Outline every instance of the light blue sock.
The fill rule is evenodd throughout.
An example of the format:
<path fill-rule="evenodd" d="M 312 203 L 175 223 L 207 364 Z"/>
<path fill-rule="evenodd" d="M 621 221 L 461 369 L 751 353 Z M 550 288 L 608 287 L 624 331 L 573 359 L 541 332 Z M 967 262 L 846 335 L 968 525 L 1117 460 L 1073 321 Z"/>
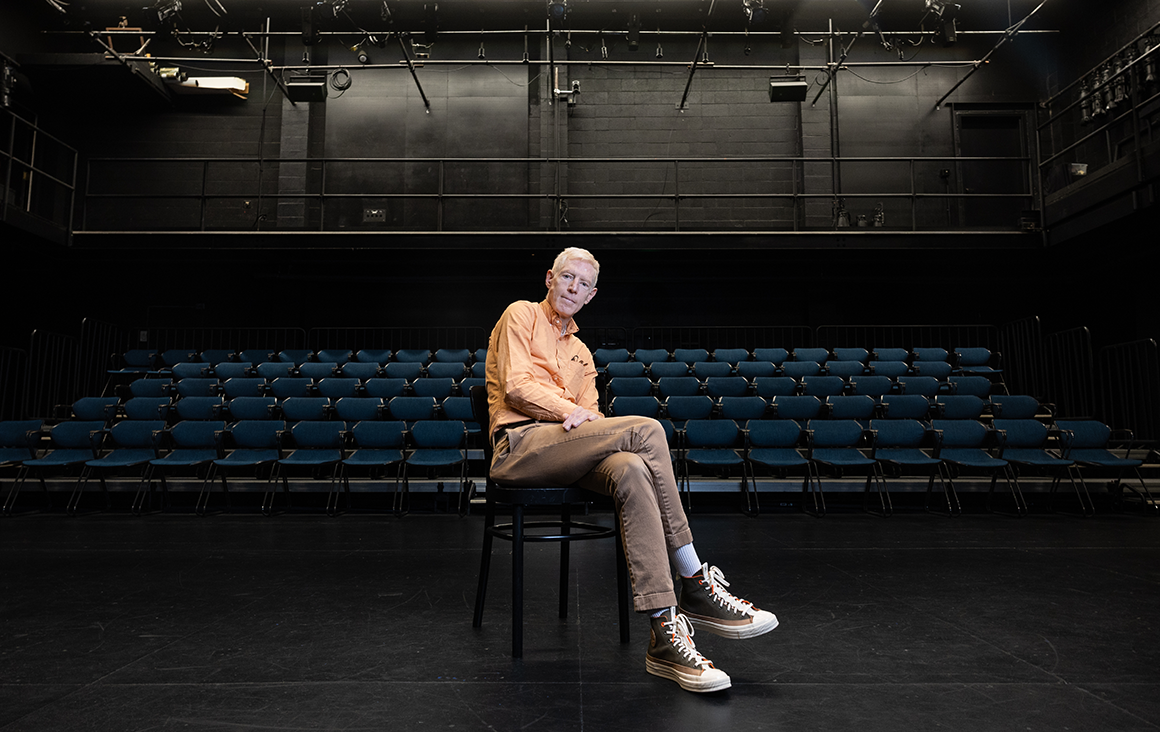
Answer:
<path fill-rule="evenodd" d="M 698 574 L 702 571 L 703 565 L 697 554 L 693 544 L 689 543 L 680 547 L 673 551 L 672 558 L 679 574 L 683 577 L 692 577 Z"/>

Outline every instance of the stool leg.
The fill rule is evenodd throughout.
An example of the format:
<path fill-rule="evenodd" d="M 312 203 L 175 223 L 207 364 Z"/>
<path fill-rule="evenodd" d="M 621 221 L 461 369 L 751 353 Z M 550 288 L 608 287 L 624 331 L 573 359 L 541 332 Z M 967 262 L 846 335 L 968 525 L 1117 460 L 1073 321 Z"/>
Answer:
<path fill-rule="evenodd" d="M 570 551 L 570 541 L 566 539 L 560 542 L 560 566 L 559 589 L 559 618 L 563 619 L 567 617 L 568 608 Z M 561 534 L 567 537 L 570 533 L 571 511 L 571 506 L 566 504 L 561 507 Z"/>
<path fill-rule="evenodd" d="M 489 577 L 490 561 L 493 538 L 491 531 L 495 522 L 495 503 L 488 499 L 486 506 L 483 544 L 473 619 L 473 627 L 477 628 L 481 627 L 487 585 Z"/>
<path fill-rule="evenodd" d="M 513 505 L 512 512 L 512 649 L 512 657 L 517 658 L 522 657 L 523 592 L 524 548 L 524 517 L 523 506 L 517 503 Z"/>
<path fill-rule="evenodd" d="M 619 531 L 615 537 L 616 547 L 617 579 L 620 632 L 620 640 L 622 644 L 629 643 L 630 613 L 630 584 L 628 576 L 627 567 L 622 538 Z"/>

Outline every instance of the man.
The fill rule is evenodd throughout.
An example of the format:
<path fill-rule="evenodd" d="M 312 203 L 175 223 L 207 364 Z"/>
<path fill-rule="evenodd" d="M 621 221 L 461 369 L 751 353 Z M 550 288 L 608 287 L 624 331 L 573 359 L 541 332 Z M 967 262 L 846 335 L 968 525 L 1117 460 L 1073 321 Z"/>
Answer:
<path fill-rule="evenodd" d="M 721 570 L 699 561 L 681 503 L 664 430 L 656 420 L 640 417 L 605 417 L 599 412 L 596 373 L 590 351 L 576 336 L 575 315 L 595 296 L 600 264 L 585 249 L 569 248 L 560 253 L 546 276 L 547 297 L 540 303 L 517 301 L 508 307 L 491 333 L 486 368 L 491 437 L 495 446 L 491 477 L 508 485 L 579 485 L 614 497 L 637 611 L 650 613 L 652 634 L 646 656 L 646 671 L 678 682 L 682 688 L 701 693 L 729 688 L 731 679 L 697 651 L 692 639 L 694 628 L 730 638 L 751 638 L 776 628 L 776 617 L 729 593 Z M 670 560 L 682 578 L 679 604 L 674 590 Z"/>

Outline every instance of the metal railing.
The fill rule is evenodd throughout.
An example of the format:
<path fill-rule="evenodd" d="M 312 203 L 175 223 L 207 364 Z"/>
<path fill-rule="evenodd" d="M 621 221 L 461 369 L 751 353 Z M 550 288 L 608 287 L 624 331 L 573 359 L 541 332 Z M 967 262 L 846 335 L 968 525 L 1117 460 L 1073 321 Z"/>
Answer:
<path fill-rule="evenodd" d="M 28 414 L 25 403 L 28 389 L 28 353 L 24 350 L 12 348 L 0 348 L 0 420 L 24 419 Z"/>
<path fill-rule="evenodd" d="M 1090 331 L 1085 326 L 1049 334 L 1043 338 L 1043 358 L 1048 367 L 1046 371 L 1046 399 L 1055 404 L 1056 416 L 1072 418 L 1093 417 L 1096 413 L 1096 402 L 1093 356 Z"/>
<path fill-rule="evenodd" d="M 1100 413 L 1102 420 L 1114 428 L 1127 428 L 1133 430 L 1137 439 L 1160 439 L 1160 359 L 1155 341 L 1149 338 L 1105 347 L 1099 352 L 1096 371 L 1099 375 Z"/>
<path fill-rule="evenodd" d="M 527 231 L 573 230 L 706 231 L 800 231 L 810 219 L 814 230 L 836 227 L 839 202 L 865 199 L 883 204 L 886 225 L 892 230 L 931 231 L 948 229 L 947 201 L 1018 199 L 1033 209 L 1034 194 L 1028 177 L 1019 193 L 971 193 L 922 190 L 921 176 L 967 163 L 1017 164 L 1031 171 L 1031 157 L 856 157 L 834 158 L 779 157 L 619 158 L 298 158 L 262 159 L 251 157 L 195 158 L 91 158 L 86 162 L 85 187 L 79 231 L 208 231 L 279 230 L 265 204 L 274 201 L 307 202 L 318 211 L 309 219 L 308 230 Z M 304 190 L 282 193 L 270 191 L 277 176 L 266 170 L 280 164 L 313 164 Z M 857 166 L 875 166 L 873 191 L 847 185 L 840 193 L 828 189 L 835 170 L 847 169 L 846 181 Z M 614 187 L 601 175 L 585 181 L 584 174 L 624 166 L 634 171 L 652 165 L 652 180 L 631 182 L 631 175 L 622 176 Z M 486 164 L 493 171 L 511 166 L 508 176 L 472 176 L 465 169 Z M 836 212 L 832 216 L 806 204 L 831 201 Z M 694 174 L 702 168 L 730 171 L 728 176 Z M 824 180 L 820 190 L 807 190 L 806 178 Z M 217 165 L 230 166 L 231 176 L 214 177 Z M 511 189 L 493 190 L 497 177 Z M 821 174 L 806 174 L 813 165 L 825 168 Z M 610 202 L 624 204 L 615 218 Z M 427 165 L 422 176 L 407 173 Z M 545 203 L 543 212 L 530 205 L 535 202 Z M 1018 230 L 1020 222 L 1012 221 L 1008 231 Z M 504 201 L 514 204 L 504 211 L 498 204 Z M 473 209 L 462 209 L 471 203 L 483 204 Z M 368 215 L 366 208 L 383 210 Z"/>
<path fill-rule="evenodd" d="M 0 221 L 18 224 L 14 212 L 19 212 L 48 223 L 65 233 L 72 231 L 76 189 L 77 151 L 66 143 L 42 129 L 37 123 L 20 116 L 8 108 L 3 108 L 3 120 L 7 127 L 0 146 L 1 190 Z"/>

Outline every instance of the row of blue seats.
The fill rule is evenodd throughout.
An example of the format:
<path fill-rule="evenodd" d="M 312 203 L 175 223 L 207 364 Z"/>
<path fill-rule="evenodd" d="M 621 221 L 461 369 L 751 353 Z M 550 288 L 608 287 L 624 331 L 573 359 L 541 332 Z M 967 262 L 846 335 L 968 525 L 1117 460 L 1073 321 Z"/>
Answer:
<path fill-rule="evenodd" d="M 1050 424 L 1054 417 L 1050 405 L 1040 404 L 1035 398 L 1024 395 L 997 395 L 989 400 L 970 395 L 943 395 L 930 399 L 920 395 L 891 395 L 878 400 L 864 395 L 846 395 L 819 397 L 807 395 L 776 396 L 768 399 L 757 396 L 728 396 L 715 398 L 705 395 L 671 396 L 663 399 L 653 396 L 619 396 L 610 401 L 609 412 L 612 416 L 635 415 L 681 422 L 685 420 L 719 418 L 737 421 L 756 419 L 791 419 L 799 422 L 814 419 L 851 419 L 864 422 L 874 418 L 927 420 L 931 418 L 988 420 L 993 418 L 1034 419 Z"/>
<path fill-rule="evenodd" d="M 942 362 L 951 364 L 954 369 L 968 369 L 980 372 L 999 371 L 1000 355 L 982 347 L 959 347 L 950 351 L 939 347 L 903 348 L 878 348 L 871 350 L 858 347 L 831 348 L 787 348 L 734 348 L 709 350 L 702 348 L 677 348 L 670 351 L 663 348 L 641 348 L 631 352 L 624 348 L 599 348 L 592 352 L 598 368 L 603 369 L 614 363 L 634 362 L 648 365 L 667 362 L 679 362 L 691 365 L 698 362 L 716 362 L 727 363 L 735 367 L 750 361 L 769 362 L 776 364 L 813 362 L 824 364 L 833 361 L 867 363 L 897 361 L 917 365 Z"/>
<path fill-rule="evenodd" d="M 195 362 L 178 363 L 164 372 L 141 374 L 140 378 L 162 377 L 174 380 L 189 378 L 211 378 L 222 381 L 234 378 L 263 378 L 269 380 L 285 377 L 300 377 L 316 379 L 336 377 L 357 378 L 363 380 L 374 378 L 404 378 L 409 380 L 425 377 L 445 377 L 457 380 L 470 376 L 485 377 L 484 363 L 436 362 L 425 364 L 418 362 L 390 362 L 384 365 L 372 362 L 350 362 L 346 363 L 313 361 L 301 364 L 273 361 L 266 361 L 255 364 L 248 362 L 231 362 L 212 365 Z"/>
<path fill-rule="evenodd" d="M 109 427 L 104 422 L 79 420 L 61 423 L 46 430 L 38 420 L 0 423 L 0 442 L 17 443 L 0 449 L 0 465 L 21 469 L 4 504 L 4 513 L 10 513 L 24 482 L 31 474 L 43 484 L 44 478 L 81 470 L 67 509 L 74 512 L 87 481 L 95 475 L 104 487 L 104 478 L 113 474 L 141 478 L 142 484 L 134 501 L 134 510 L 139 509 L 154 476 L 164 479 L 166 471 L 205 471 L 198 507 L 203 509 L 207 484 L 219 475 L 226 489 L 225 473 L 240 470 L 257 477 L 257 470 L 267 466 L 274 468 L 270 479 L 285 478 L 292 469 L 307 469 L 314 475 L 331 468 L 330 478 L 347 480 L 346 468 L 381 470 L 397 465 L 396 480 L 407 481 L 407 465 L 424 470 L 460 466 L 461 492 L 466 478 L 467 425 L 461 421 L 425 421 L 410 423 L 382 420 L 350 422 L 305 421 L 292 424 L 279 420 L 242 420 L 237 422 L 188 420 L 171 425 L 161 420 L 126 420 Z"/>
<path fill-rule="evenodd" d="M 603 372 L 608 378 L 635 377 L 646 377 L 656 380 L 663 377 L 692 376 L 702 379 L 714 377 L 737 376 L 750 379 L 761 377 L 783 376 L 797 378 L 808 376 L 827 375 L 848 378 L 866 375 L 878 375 L 893 378 L 909 375 L 922 375 L 944 380 L 953 375 L 982 375 L 1001 380 L 999 372 L 992 371 L 982 372 L 954 367 L 951 363 L 944 361 L 917 362 L 912 364 L 900 360 L 863 363 L 851 360 L 821 362 L 808 360 L 777 363 L 770 361 L 743 361 L 735 364 L 717 361 L 701 361 L 690 363 L 679 361 L 666 361 L 647 364 L 635 361 L 613 362 L 604 367 Z"/>
<path fill-rule="evenodd" d="M 123 402 L 113 398 L 94 397 L 84 398 L 71 405 L 70 413 L 62 416 L 63 420 L 100 422 L 109 425 L 125 420 L 164 420 L 168 422 L 187 420 L 251 420 L 284 419 L 292 421 L 337 419 L 347 421 L 394 419 L 410 422 L 448 418 L 469 421 L 475 429 L 469 397 L 449 396 L 441 398 L 430 396 L 398 395 L 389 398 L 344 396 L 336 399 L 320 396 L 295 396 L 280 398 L 273 395 L 247 395 L 228 399 L 220 395 L 208 396 L 189 396 L 177 399 L 166 397 L 134 397 Z"/>
<path fill-rule="evenodd" d="M 655 381 L 645 377 L 616 377 L 608 380 L 605 389 L 606 400 L 619 396 L 633 396 L 658 395 L 663 396 L 705 394 L 712 396 L 739 396 L 749 394 L 766 397 L 783 396 L 799 394 L 822 396 L 845 394 L 860 394 L 879 398 L 892 394 L 920 394 L 932 398 L 940 394 L 969 394 L 985 398 L 996 392 L 1005 392 L 1005 388 L 982 376 L 959 376 L 942 381 L 929 376 L 902 376 L 895 380 L 884 376 L 870 375 L 846 379 L 836 376 L 807 376 L 797 379 L 786 376 L 757 377 L 751 380 L 736 376 L 709 377 L 703 381 L 693 376 L 679 376 L 663 377 Z"/>
<path fill-rule="evenodd" d="M 942 483 L 948 514 L 962 512 L 952 480 L 963 473 L 980 473 L 991 477 L 991 492 L 1001 476 L 1010 488 L 1018 515 L 1029 510 L 1019 487 L 1020 471 L 1051 476 L 1051 495 L 1065 476 L 1072 483 L 1082 511 L 1089 515 L 1095 511 L 1081 469 L 1111 471 L 1117 482 L 1126 470 L 1137 471 L 1143 460 L 1114 454 L 1108 448 L 1111 432 L 1107 426 L 1093 420 L 1060 421 L 1053 429 L 1034 419 L 996 419 L 989 426 L 973 420 L 902 420 L 871 420 L 867 425 L 854 420 L 811 420 L 802 424 L 792 420 L 750 420 L 743 427 L 729 420 L 689 420 L 680 432 L 677 473 L 687 496 L 689 479 L 694 466 L 715 475 L 737 466 L 743 470 L 742 490 L 753 484 L 760 470 L 782 478 L 795 469 L 803 474 L 803 492 L 812 498 L 813 514 L 826 512 L 821 480 L 823 474 L 845 477 L 852 475 L 866 476 L 866 500 L 876 486 L 880 512 L 888 516 L 892 509 L 885 478 L 889 475 L 920 474 L 928 477 L 927 498 L 928 509 L 935 479 Z M 750 510 L 756 511 L 756 491 L 747 492 Z M 1141 478 L 1142 497 L 1151 498 Z"/>
<path fill-rule="evenodd" d="M 236 377 L 222 381 L 212 378 L 193 377 L 179 380 L 159 379 L 137 379 L 123 388 L 115 390 L 116 398 L 172 396 L 176 398 L 223 395 L 228 398 L 269 394 L 282 398 L 293 396 L 326 396 L 332 398 L 347 396 L 370 396 L 387 398 L 403 395 L 435 396 L 466 395 L 472 385 L 485 383 L 483 378 L 469 377 L 456 380 L 449 377 L 427 377 L 408 380 L 400 377 L 360 379 L 349 377 L 328 377 L 316 380 L 306 377 L 292 377 L 287 376 L 268 380 L 258 377 Z"/>
<path fill-rule="evenodd" d="M 159 351 L 150 349 L 132 349 L 114 356 L 114 364 L 111 372 L 136 372 L 165 371 L 184 363 L 195 363 L 212 367 L 220 364 L 278 362 L 298 366 L 313 362 L 333 362 L 341 365 L 350 362 L 384 365 L 390 362 L 426 364 L 436 362 L 468 364 L 486 361 L 486 348 L 474 349 L 361 349 L 356 351 L 349 349 L 288 349 L 276 351 L 262 348 L 240 349 L 209 349 L 203 350 L 176 348 Z"/>

